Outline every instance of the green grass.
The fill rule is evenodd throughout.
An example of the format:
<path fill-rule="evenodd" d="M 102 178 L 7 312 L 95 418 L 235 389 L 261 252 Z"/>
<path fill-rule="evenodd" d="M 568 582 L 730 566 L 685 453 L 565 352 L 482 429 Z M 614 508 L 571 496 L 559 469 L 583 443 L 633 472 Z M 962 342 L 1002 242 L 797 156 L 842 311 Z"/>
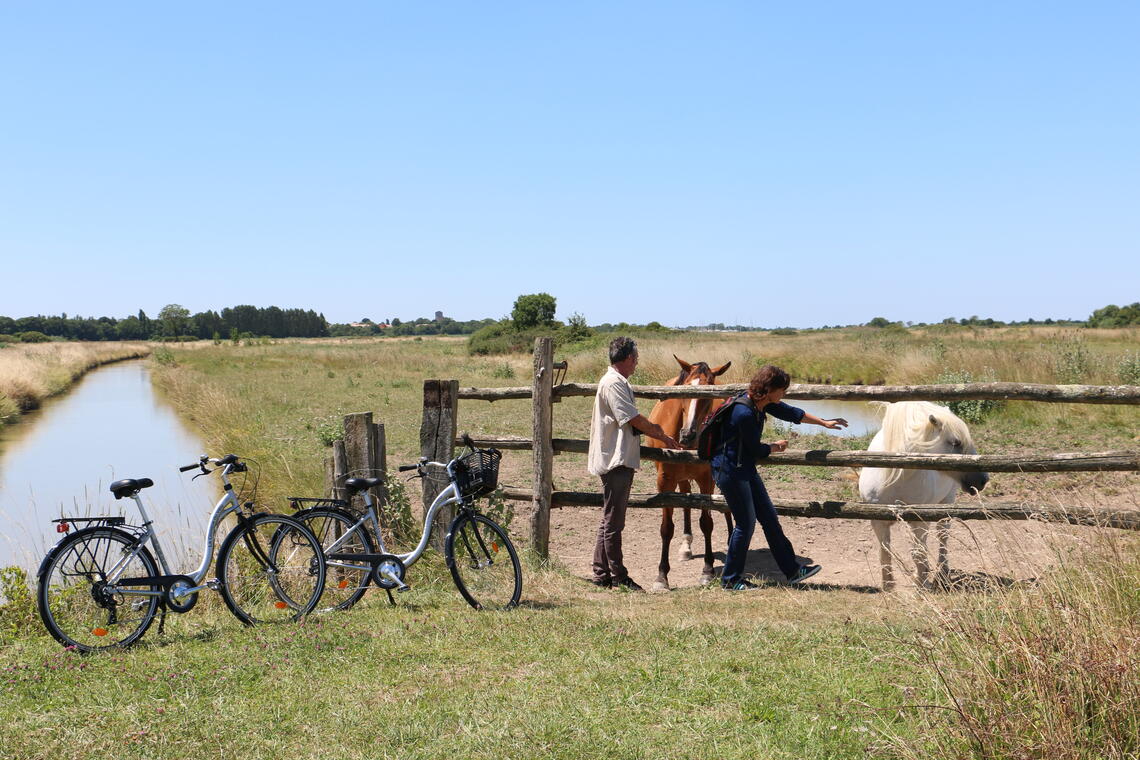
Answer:
<path fill-rule="evenodd" d="M 896 708 L 909 702 L 892 661 L 903 652 L 886 624 L 848 620 L 852 606 L 866 603 L 850 591 L 768 589 L 749 596 L 700 590 L 655 596 L 593 591 L 559 573 L 528 568 L 526 604 L 510 613 L 477 613 L 463 604 L 437 565 L 410 574 L 415 588 L 392 607 L 374 591 L 358 609 L 295 626 L 245 629 L 209 604 L 171 622 L 164 637 L 151 632 L 137 649 L 89 657 L 63 651 L 44 634 L 0 650 L 0 742 L 6 758 L 181 757 L 423 758 L 480 756 L 569 758 L 752 757 L 797 758 L 860 757 L 883 742 L 880 731 L 907 732 Z"/>

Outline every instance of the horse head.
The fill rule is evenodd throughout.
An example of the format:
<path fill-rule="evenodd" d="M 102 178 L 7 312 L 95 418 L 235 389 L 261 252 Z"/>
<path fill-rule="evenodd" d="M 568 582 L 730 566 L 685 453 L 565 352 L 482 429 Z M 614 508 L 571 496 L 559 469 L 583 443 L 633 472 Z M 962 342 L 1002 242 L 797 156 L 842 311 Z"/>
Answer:
<path fill-rule="evenodd" d="M 714 401 L 711 397 L 701 399 L 691 399 L 684 403 L 684 410 L 679 431 L 675 437 L 686 448 L 695 445 L 699 424 L 707 415 Z M 669 384 L 676 385 L 716 385 L 716 379 L 730 368 L 731 361 L 715 369 L 711 369 L 705 362 L 689 363 L 673 355 L 681 368 L 681 373 Z"/>
<path fill-rule="evenodd" d="M 977 451 L 968 426 L 948 408 L 927 402 L 904 402 L 888 405 L 883 424 L 883 443 L 886 451 L 939 454 L 958 454 L 975 455 Z M 958 480 L 962 491 L 969 493 L 980 492 L 988 482 L 990 476 L 984 472 L 961 472 L 941 471 L 941 475 Z M 898 480 L 896 476 L 887 480 Z M 901 475 L 903 471 L 893 471 Z"/>

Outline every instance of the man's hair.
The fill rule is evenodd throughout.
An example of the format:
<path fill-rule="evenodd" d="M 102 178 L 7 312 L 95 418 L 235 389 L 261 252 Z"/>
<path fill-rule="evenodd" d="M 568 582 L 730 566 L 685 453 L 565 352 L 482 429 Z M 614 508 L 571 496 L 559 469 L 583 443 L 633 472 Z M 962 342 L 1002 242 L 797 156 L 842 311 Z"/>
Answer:
<path fill-rule="evenodd" d="M 622 336 L 612 339 L 609 345 L 609 356 L 610 364 L 616 364 L 626 359 L 637 351 L 636 342 L 631 338 Z"/>
<path fill-rule="evenodd" d="M 769 364 L 761 367 L 750 380 L 749 393 L 754 397 L 761 397 L 773 390 L 787 389 L 790 384 L 790 375 L 781 368 Z"/>

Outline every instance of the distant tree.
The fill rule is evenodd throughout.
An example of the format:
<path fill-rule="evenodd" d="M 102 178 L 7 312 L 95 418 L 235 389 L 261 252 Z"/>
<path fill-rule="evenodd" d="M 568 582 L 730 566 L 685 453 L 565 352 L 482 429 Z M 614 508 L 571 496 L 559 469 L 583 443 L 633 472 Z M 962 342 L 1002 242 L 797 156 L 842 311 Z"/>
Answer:
<path fill-rule="evenodd" d="M 890 325 L 892 323 L 884 317 L 875 317 L 866 324 L 871 327 L 880 328 L 884 328 Z"/>
<path fill-rule="evenodd" d="M 168 304 L 159 312 L 158 319 L 161 324 L 162 336 L 173 337 L 184 334 L 187 330 L 190 314 L 189 310 L 178 304 Z"/>
<path fill-rule="evenodd" d="M 516 329 L 523 330 L 535 327 L 553 324 L 556 310 L 556 299 L 545 292 L 537 294 L 521 295 L 516 299 L 511 315 L 513 324 Z"/>

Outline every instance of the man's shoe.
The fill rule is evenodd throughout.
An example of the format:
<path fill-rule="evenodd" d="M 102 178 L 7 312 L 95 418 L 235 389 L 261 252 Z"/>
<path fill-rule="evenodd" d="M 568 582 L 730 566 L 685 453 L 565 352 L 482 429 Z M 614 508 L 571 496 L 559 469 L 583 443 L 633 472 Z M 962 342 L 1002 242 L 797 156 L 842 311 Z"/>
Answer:
<path fill-rule="evenodd" d="M 821 571 L 821 566 L 817 564 L 801 565 L 796 572 L 789 580 L 789 584 L 798 584 L 815 575 Z"/>
<path fill-rule="evenodd" d="M 627 576 L 624 580 L 611 583 L 611 587 L 616 589 L 621 588 L 633 592 L 640 592 L 644 593 L 644 588 Z"/>
<path fill-rule="evenodd" d="M 739 591 L 748 590 L 752 590 L 760 588 L 758 585 L 746 580 L 740 580 L 730 584 L 722 584 L 722 587 L 727 590 Z"/>
<path fill-rule="evenodd" d="M 589 581 L 592 584 L 600 588 L 610 588 L 612 584 L 609 578 L 604 579 L 590 578 Z"/>

